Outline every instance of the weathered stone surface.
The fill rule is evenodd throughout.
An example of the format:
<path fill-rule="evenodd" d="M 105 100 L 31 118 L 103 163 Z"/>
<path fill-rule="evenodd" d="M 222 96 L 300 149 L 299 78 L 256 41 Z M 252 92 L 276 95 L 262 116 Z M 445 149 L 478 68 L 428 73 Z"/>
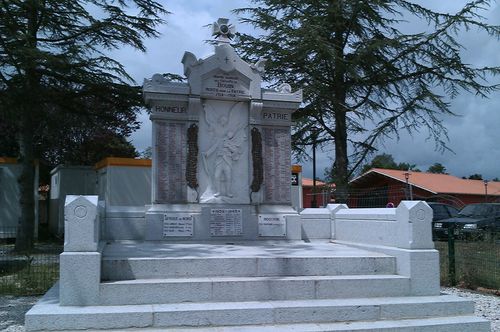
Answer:
<path fill-rule="evenodd" d="M 99 286 L 101 274 L 101 254 L 97 252 L 65 252 L 60 255 L 60 302 L 62 306 L 80 306 L 97 305 L 99 302 Z"/>
<path fill-rule="evenodd" d="M 67 195 L 65 203 L 65 234 L 64 251 L 68 252 L 72 251 L 77 252 L 92 251 L 96 251 L 98 246 L 100 228 L 98 214 L 98 196 L 85 196 Z"/>

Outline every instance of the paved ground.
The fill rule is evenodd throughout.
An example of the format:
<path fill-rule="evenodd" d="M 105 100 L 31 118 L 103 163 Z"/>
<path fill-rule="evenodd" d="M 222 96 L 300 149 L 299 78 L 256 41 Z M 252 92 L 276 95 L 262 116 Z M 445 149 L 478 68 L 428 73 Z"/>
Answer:
<path fill-rule="evenodd" d="M 20 332 L 24 331 L 24 315 L 38 299 L 38 297 L 24 297 L 0 296 L 0 331 L 9 332 Z M 492 332 L 500 332 L 500 296 L 488 295 L 466 290 L 455 288 L 443 288 L 442 291 L 446 293 L 468 298 L 472 299 L 476 304 L 476 316 L 484 317 L 492 322 Z"/>

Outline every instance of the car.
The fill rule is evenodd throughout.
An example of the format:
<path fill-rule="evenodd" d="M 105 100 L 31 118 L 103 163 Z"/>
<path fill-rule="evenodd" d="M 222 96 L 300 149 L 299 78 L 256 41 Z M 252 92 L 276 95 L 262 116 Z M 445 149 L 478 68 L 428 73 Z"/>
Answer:
<path fill-rule="evenodd" d="M 435 223 L 441 220 L 446 219 L 452 218 L 457 216 L 460 210 L 457 208 L 448 204 L 435 202 L 427 202 L 428 205 L 432 208 L 433 212 L 433 218 L 432 222 L 433 228 L 432 226 L 433 232 L 433 239 L 435 240 L 436 239 L 436 235 L 434 230 L 435 228 L 434 227 Z M 438 228 L 438 232 L 442 231 Z M 447 237 L 447 235 L 443 236 L 441 237 Z"/>
<path fill-rule="evenodd" d="M 433 212 L 433 222 L 457 216 L 460 210 L 455 207 L 448 204 L 435 202 L 427 202 L 428 205 L 432 208 Z"/>
<path fill-rule="evenodd" d="M 455 229 L 454 232 L 458 237 L 463 238 L 470 239 L 482 237 L 485 232 L 496 232 L 500 231 L 500 203 L 480 203 L 476 204 L 471 204 L 467 205 L 460 211 L 456 217 L 441 220 L 433 223 L 433 238 L 441 240 L 448 238 L 448 229 L 453 225 Z"/>

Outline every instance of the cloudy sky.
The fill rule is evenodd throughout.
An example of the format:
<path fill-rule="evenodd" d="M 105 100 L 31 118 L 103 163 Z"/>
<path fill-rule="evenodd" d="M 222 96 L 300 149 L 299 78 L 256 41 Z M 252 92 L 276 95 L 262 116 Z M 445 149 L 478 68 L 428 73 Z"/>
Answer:
<path fill-rule="evenodd" d="M 448 129 L 450 151 L 435 151 L 434 141 L 427 141 L 426 131 L 411 136 L 402 134 L 399 141 L 389 140 L 379 147 L 379 152 L 392 154 L 397 162 L 406 162 L 417 165 L 422 171 L 437 161 L 446 166 L 448 172 L 457 176 L 466 176 L 476 173 L 482 174 L 485 179 L 500 177 L 500 91 L 485 99 L 464 93 L 451 102 L 451 109 L 460 116 L 443 118 L 443 122 Z M 178 0 L 164 1 L 166 7 L 172 14 L 167 17 L 167 24 L 159 28 L 162 34 L 161 38 L 147 41 L 148 53 L 142 53 L 126 48 L 114 52 L 113 56 L 123 63 L 133 78 L 139 83 L 157 73 L 173 73 L 182 74 L 181 60 L 185 51 L 190 51 L 200 58 L 207 57 L 212 51 L 212 47 L 204 42 L 210 37 L 210 29 L 206 25 L 216 21 L 218 17 L 229 17 L 234 24 L 237 18 L 231 13 L 231 9 L 248 6 L 248 2 L 243 0 L 198 0 L 194 1 Z M 472 30 L 460 34 L 459 39 L 464 47 L 463 58 L 465 62 L 479 66 L 484 65 L 500 65 L 500 42 Z M 142 122 L 142 128 L 131 136 L 133 144 L 140 151 L 151 145 L 151 125 L 147 115 L 143 114 L 139 117 Z M 421 0 L 417 2 L 429 8 L 445 12 L 454 12 L 467 2 L 462 0 Z M 490 24 L 500 25 L 500 0 L 488 10 L 482 13 Z M 331 153 L 326 150 L 320 154 L 317 167 L 318 175 L 322 175 L 324 169 L 332 164 Z M 425 29 L 425 25 L 416 22 L 408 24 L 406 28 L 415 31 Z M 312 177 L 310 162 L 302 162 L 305 176 Z M 251 27 L 237 24 L 237 30 L 252 33 Z M 495 80 L 500 83 L 500 79 Z"/>

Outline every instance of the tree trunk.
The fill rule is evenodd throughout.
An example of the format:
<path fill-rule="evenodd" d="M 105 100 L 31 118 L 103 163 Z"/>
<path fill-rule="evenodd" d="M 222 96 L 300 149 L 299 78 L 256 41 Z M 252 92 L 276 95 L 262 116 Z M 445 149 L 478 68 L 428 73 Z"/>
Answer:
<path fill-rule="evenodd" d="M 347 203 L 348 191 L 348 165 L 347 142 L 346 113 L 341 110 L 335 111 L 335 170 L 336 202 L 341 203 Z"/>
<path fill-rule="evenodd" d="M 20 201 L 21 211 L 21 215 L 18 223 L 15 250 L 19 252 L 24 252 L 29 251 L 33 248 L 34 230 L 34 167 L 33 144 L 33 123 L 31 118 L 27 109 L 23 109 L 21 123 L 19 142 L 22 169 L 21 174 L 18 180 L 20 187 L 21 196 Z"/>
<path fill-rule="evenodd" d="M 34 126 L 34 118 L 37 108 L 40 107 L 38 98 L 40 77 L 37 71 L 37 66 L 36 55 L 31 55 L 32 57 L 27 59 L 24 70 L 26 77 L 23 89 L 24 98 L 18 100 L 18 108 L 20 111 L 20 132 L 18 137 L 22 170 L 18 181 L 20 186 L 21 198 L 20 197 L 21 215 L 18 223 L 15 250 L 19 252 L 23 252 L 30 251 L 33 247 L 35 214 L 34 211 L 34 152 L 33 148 Z M 27 29 L 25 45 L 28 48 L 33 50 L 33 54 L 37 53 L 37 47 L 38 11 L 40 7 L 40 3 L 36 0 L 31 0 L 26 3 L 26 19 Z"/>
<path fill-rule="evenodd" d="M 336 3 L 335 17 L 334 56 L 334 75 L 333 79 L 334 83 L 333 93 L 334 97 L 335 127 L 335 161 L 334 165 L 335 169 L 336 201 L 340 203 L 347 203 L 348 191 L 348 169 L 347 132 L 347 109 L 345 108 L 346 100 L 345 74 L 347 69 L 344 60 L 344 35 L 348 22 L 344 20 L 342 2 Z"/>

